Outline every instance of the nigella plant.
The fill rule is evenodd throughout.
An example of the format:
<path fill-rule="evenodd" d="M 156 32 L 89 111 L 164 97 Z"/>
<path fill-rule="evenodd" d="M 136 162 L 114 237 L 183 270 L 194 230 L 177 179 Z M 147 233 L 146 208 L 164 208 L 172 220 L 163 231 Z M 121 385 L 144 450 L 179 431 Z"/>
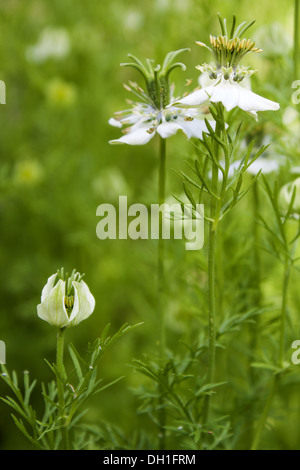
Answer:
<path fill-rule="evenodd" d="M 47 384 L 41 383 L 41 391 L 44 404 L 44 412 L 39 416 L 40 411 L 35 410 L 31 404 L 31 395 L 37 383 L 35 379 L 31 381 L 29 371 L 25 370 L 23 384 L 20 384 L 16 371 L 10 373 L 4 365 L 0 366 L 2 370 L 1 376 L 11 391 L 13 396 L 0 397 L 13 411 L 12 417 L 17 427 L 36 449 L 50 450 L 63 449 L 86 449 L 87 442 L 91 439 L 100 446 L 108 444 L 102 442 L 103 429 L 98 429 L 94 438 L 89 433 L 82 418 L 87 410 L 82 408 L 88 398 L 112 385 L 117 382 L 119 378 L 110 383 L 103 384 L 102 379 L 98 378 L 98 363 L 111 344 L 132 327 L 125 324 L 113 336 L 109 336 L 109 324 L 105 327 L 102 334 L 87 346 L 85 355 L 80 354 L 73 344 L 69 344 L 68 349 L 72 363 L 71 371 L 67 371 L 64 358 L 65 342 L 65 334 L 67 329 L 78 325 L 85 320 L 94 312 L 95 300 L 89 289 L 88 285 L 82 280 L 83 276 L 74 269 L 70 276 L 62 268 L 49 277 L 47 282 L 42 291 L 41 302 L 37 307 L 38 317 L 57 329 L 56 363 L 46 362 L 53 373 L 54 379 Z"/>
<path fill-rule="evenodd" d="M 177 68 L 185 69 L 185 65 L 181 62 L 174 62 L 178 55 L 189 49 L 181 49 L 167 54 L 162 64 L 155 65 L 153 60 L 147 60 L 145 64 L 130 53 L 129 56 L 133 62 L 120 64 L 124 66 L 134 67 L 141 75 L 145 85 L 144 89 L 133 81 L 124 87 L 135 96 L 138 101 L 130 101 L 131 108 L 124 111 L 116 112 L 114 117 L 108 121 L 112 125 L 121 128 L 125 126 L 123 137 L 109 141 L 113 144 L 145 145 L 158 133 L 160 139 L 160 148 L 158 194 L 158 204 L 163 204 L 165 200 L 166 158 L 166 146 L 165 139 L 181 131 L 189 138 L 196 138 L 201 139 L 204 132 L 208 132 L 207 126 L 199 111 L 192 108 L 179 108 L 172 104 L 180 98 L 174 96 L 174 86 L 170 80 L 170 73 Z M 160 323 L 160 343 L 162 352 L 164 345 L 163 297 L 164 285 L 164 241 L 160 237 L 158 247 L 158 290 L 159 294 L 158 307 Z M 211 120 L 210 127 L 214 128 L 215 123 Z"/>
<path fill-rule="evenodd" d="M 227 117 L 226 113 L 237 107 L 258 119 L 257 111 L 279 110 L 279 104 L 254 93 L 247 88 L 242 86 L 243 80 L 250 77 L 254 72 L 249 66 L 240 64 L 241 60 L 250 53 L 257 53 L 261 51 L 252 40 L 244 37 L 245 33 L 254 21 L 236 26 L 236 18 L 233 17 L 232 27 L 228 31 L 226 20 L 219 15 L 221 34 L 217 36 L 210 36 L 210 46 L 198 43 L 210 51 L 214 60 L 212 64 L 195 67 L 203 73 L 208 74 L 211 84 L 193 92 L 180 100 L 175 102 L 175 106 L 200 109 L 202 105 L 208 105 L 216 126 L 211 126 L 210 122 L 205 119 L 208 132 L 203 134 L 197 145 L 198 157 L 190 167 L 193 176 L 180 172 L 184 182 L 184 188 L 187 196 L 196 211 L 196 201 L 209 206 L 209 210 L 205 211 L 204 217 L 208 225 L 208 265 L 207 277 L 208 283 L 208 362 L 206 380 L 206 386 L 213 389 L 215 381 L 216 341 L 220 334 L 220 319 L 216 314 L 217 308 L 220 304 L 216 290 L 216 273 L 218 269 L 216 250 L 220 223 L 236 204 L 243 199 L 259 177 L 260 171 L 251 178 L 249 183 L 245 183 L 245 173 L 262 154 L 268 146 L 263 146 L 254 151 L 254 140 L 251 141 L 246 149 L 242 149 L 239 144 L 242 131 L 242 122 L 231 123 L 229 128 L 226 123 Z M 203 448 L 207 448 L 208 434 L 204 435 L 210 429 L 212 416 L 211 409 L 212 394 L 208 393 L 204 399 L 200 423 L 203 440 L 202 444 Z M 235 160 L 240 162 L 233 171 L 232 164 Z M 250 315 L 258 315 L 254 309 Z M 196 187 L 199 194 L 193 194 Z M 249 320 L 249 315 L 245 314 L 245 319 Z"/>
<path fill-rule="evenodd" d="M 179 98 L 174 95 L 174 87 L 170 80 L 170 73 L 177 68 L 185 69 L 185 64 L 175 61 L 176 57 L 189 49 L 181 49 L 167 54 L 162 65 L 156 64 L 151 60 L 147 60 L 146 65 L 130 53 L 131 62 L 120 65 L 132 67 L 140 73 L 144 82 L 144 88 L 132 81 L 124 87 L 136 97 L 137 101 L 130 101 L 131 108 L 117 113 L 108 121 L 111 125 L 121 128 L 125 127 L 123 137 L 109 141 L 113 144 L 145 145 L 157 134 L 159 135 L 160 143 L 158 190 L 158 201 L 161 206 L 165 201 L 166 165 L 166 139 L 181 130 L 188 139 L 193 138 L 201 139 L 204 132 L 208 132 L 207 125 L 198 110 L 186 108 L 180 108 L 173 105 Z M 160 236 L 158 242 L 158 291 L 157 312 L 159 328 L 160 359 L 163 363 L 165 352 L 165 341 L 164 298 L 165 294 L 164 241 L 161 235 L 162 231 L 162 222 L 160 218 L 159 224 Z M 160 402 L 160 448 L 164 448 L 164 428 L 163 423 L 164 406 Z M 209 125 L 213 129 L 215 124 L 212 120 Z"/>

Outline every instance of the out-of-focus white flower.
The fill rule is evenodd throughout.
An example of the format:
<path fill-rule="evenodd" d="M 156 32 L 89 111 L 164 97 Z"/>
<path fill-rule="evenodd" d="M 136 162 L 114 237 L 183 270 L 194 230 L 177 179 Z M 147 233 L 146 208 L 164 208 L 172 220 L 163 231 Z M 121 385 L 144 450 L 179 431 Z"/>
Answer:
<path fill-rule="evenodd" d="M 49 277 L 47 282 L 42 291 L 41 302 L 37 307 L 37 313 L 40 318 L 46 321 L 51 325 L 61 328 L 78 325 L 81 322 L 89 317 L 93 313 L 95 306 L 95 300 L 86 283 L 82 280 L 82 276 L 74 270 L 70 277 L 64 276 L 62 271 L 58 274 L 54 274 Z"/>
<path fill-rule="evenodd" d="M 298 136 L 299 130 L 299 110 L 298 112 L 295 108 L 288 106 L 284 111 L 282 117 L 282 121 L 283 123 L 286 127 L 289 133 L 289 134 Z M 288 140 L 290 140 L 290 136 L 289 135 Z"/>
<path fill-rule="evenodd" d="M 255 33 L 255 39 L 261 46 L 264 52 L 264 55 L 269 58 L 285 57 L 287 55 L 287 51 L 290 51 L 293 46 L 293 34 L 291 29 L 286 28 L 279 22 L 274 22 L 258 29 Z"/>
<path fill-rule="evenodd" d="M 273 150 L 266 149 L 261 156 L 258 157 L 246 170 L 246 172 L 253 175 L 257 175 L 261 170 L 264 175 L 279 171 L 281 166 L 287 163 L 287 157 L 278 153 Z M 243 159 L 238 159 L 230 164 L 228 172 L 228 177 L 232 178 L 237 170 L 243 166 Z M 240 152 L 246 153 L 248 145 L 244 139 L 241 144 Z M 266 145 L 270 144 L 270 139 L 268 135 L 262 139 L 261 145 L 267 146 Z M 221 160 L 220 164 L 225 170 L 225 162 Z M 219 179 L 222 180 L 222 173 L 219 169 Z M 252 155 L 250 155 L 248 162 L 251 161 Z M 211 172 L 209 176 L 211 179 Z M 252 150 L 255 152 L 255 149 Z"/>
<path fill-rule="evenodd" d="M 279 157 L 275 158 L 260 156 L 248 167 L 246 171 L 251 174 L 255 175 L 261 170 L 263 174 L 267 174 L 278 171 L 280 167 L 284 162 L 283 157 L 281 160 Z M 238 169 L 241 163 L 241 159 L 232 163 L 230 167 L 228 175 L 233 177 L 234 172 Z"/>
<path fill-rule="evenodd" d="M 144 21 L 144 17 L 141 11 L 135 10 L 131 10 L 127 12 L 126 12 L 123 19 L 124 28 L 128 31 L 137 31 L 141 29 L 143 25 Z"/>
<path fill-rule="evenodd" d="M 295 198 L 293 204 L 293 213 L 299 217 L 300 209 L 300 176 L 293 181 L 286 184 L 280 189 L 279 196 L 279 206 L 281 210 L 284 214 L 287 212 L 292 200 L 293 195 L 295 190 Z"/>
<path fill-rule="evenodd" d="M 126 180 L 123 174 L 118 167 L 106 167 L 100 174 L 96 176 L 92 183 L 92 188 L 97 195 L 107 200 L 114 199 L 118 199 L 120 194 L 126 194 L 129 198 L 131 194 L 131 189 Z"/>
<path fill-rule="evenodd" d="M 171 9 L 172 9 L 172 11 L 182 12 L 187 11 L 189 10 L 191 6 L 190 4 L 190 0 L 184 0 L 186 1 L 178 0 L 156 0 L 155 3 L 155 9 L 159 11 L 165 11 Z"/>
<path fill-rule="evenodd" d="M 26 50 L 26 57 L 28 61 L 38 63 L 46 62 L 45 61 L 50 58 L 58 59 L 62 59 L 66 57 L 69 53 L 71 48 L 70 43 L 70 39 L 67 30 L 61 28 L 59 29 L 47 27 L 41 33 L 36 44 L 28 47 Z"/>

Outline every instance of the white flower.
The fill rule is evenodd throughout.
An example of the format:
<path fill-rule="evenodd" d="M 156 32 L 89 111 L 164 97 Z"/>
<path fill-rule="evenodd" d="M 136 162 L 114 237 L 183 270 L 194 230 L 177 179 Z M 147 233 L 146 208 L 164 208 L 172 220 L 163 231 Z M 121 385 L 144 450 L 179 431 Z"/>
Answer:
<path fill-rule="evenodd" d="M 138 97 L 138 101 L 129 101 L 131 108 L 127 110 L 115 113 L 115 117 L 109 120 L 109 124 L 120 128 L 126 125 L 127 126 L 124 130 L 124 134 L 121 138 L 110 140 L 111 144 L 143 145 L 149 142 L 157 132 L 164 139 L 176 134 L 180 130 L 184 132 L 188 139 L 193 137 L 202 139 L 202 132 L 209 132 L 203 119 L 198 119 L 198 112 L 194 109 L 180 109 L 174 105 L 174 87 L 170 82 L 170 74 L 174 69 L 179 67 L 185 71 L 185 65 L 180 62 L 174 62 L 178 55 L 188 50 L 182 49 L 176 51 L 172 51 L 167 54 L 162 65 L 158 64 L 154 66 L 155 63 L 151 60 L 146 60 L 146 66 L 137 58 L 131 54 L 127 54 L 133 62 L 120 64 L 120 65 L 133 67 L 139 71 L 145 81 L 146 87 L 145 92 L 136 82 L 129 82 L 129 85 L 124 85 L 125 89 Z M 211 125 L 213 128 L 215 124 L 213 121 Z"/>
<path fill-rule="evenodd" d="M 254 175 L 258 174 L 261 169 L 263 174 L 269 174 L 278 171 L 281 166 L 287 162 L 287 158 L 274 150 L 266 149 L 261 156 L 254 160 L 254 162 L 248 167 L 246 171 L 251 174 Z M 238 169 L 242 162 L 241 159 L 232 163 L 229 168 L 229 176 L 233 176 L 234 172 Z M 271 138 L 267 135 L 262 139 L 261 145 L 268 146 L 271 142 Z M 248 144 L 244 139 L 241 146 L 241 151 L 247 151 Z M 250 155 L 249 161 L 251 161 L 251 157 Z"/>
<path fill-rule="evenodd" d="M 95 300 L 86 283 L 73 273 L 71 277 L 65 280 L 59 278 L 58 274 L 53 274 L 48 280 L 42 291 L 41 302 L 37 307 L 37 311 L 38 317 L 46 321 L 51 325 L 61 328 L 69 326 L 76 326 L 82 321 L 86 319 L 93 313 L 95 306 Z"/>
<path fill-rule="evenodd" d="M 29 61 L 37 63 L 41 63 L 45 61 L 49 58 L 62 59 L 68 55 L 70 51 L 70 41 L 68 32 L 64 29 L 49 28 L 45 28 L 41 33 L 36 44 L 27 48 L 26 52 L 26 56 Z"/>
<path fill-rule="evenodd" d="M 123 21 L 123 26 L 125 30 L 130 32 L 133 31 L 140 31 L 144 23 L 144 17 L 142 13 L 140 11 L 136 10 L 129 10 L 125 15 Z"/>
<path fill-rule="evenodd" d="M 282 212 L 286 213 L 292 201 L 293 196 L 295 191 L 294 201 L 292 208 L 294 212 L 293 216 L 299 217 L 300 209 L 300 176 L 292 182 L 287 183 L 280 189 L 279 196 L 279 206 Z"/>
<path fill-rule="evenodd" d="M 275 22 L 264 26 L 258 29 L 255 33 L 255 40 L 260 43 L 266 57 L 271 59 L 280 57 L 281 58 L 287 57 L 291 50 L 293 46 L 293 35 L 292 28 L 287 28 L 279 22 Z"/>
<path fill-rule="evenodd" d="M 123 125 L 132 125 L 125 130 L 125 133 L 121 138 L 109 141 L 113 144 L 143 145 L 149 142 L 157 132 L 163 139 L 167 138 L 175 134 L 180 130 L 184 132 L 188 139 L 192 137 L 202 139 L 202 132 L 208 132 L 205 121 L 197 118 L 197 111 L 193 109 L 180 109 L 174 106 L 169 107 L 161 110 L 155 108 L 149 104 L 140 103 L 136 103 L 132 109 L 119 114 L 119 120 L 112 118 L 109 121 L 110 124 L 117 127 L 123 127 Z M 211 126 L 214 127 L 215 123 L 211 121 Z"/>
<path fill-rule="evenodd" d="M 262 173 L 267 174 L 278 171 L 283 161 L 281 161 L 277 158 L 272 159 L 268 157 L 261 156 L 254 161 L 246 170 L 249 174 L 256 175 L 261 169 Z M 242 161 L 238 160 L 231 164 L 229 170 L 228 177 L 233 176 L 234 172 L 238 169 Z"/>
<path fill-rule="evenodd" d="M 219 74 L 217 79 L 212 84 L 194 92 L 175 103 L 176 106 L 193 107 L 197 107 L 209 101 L 215 103 L 221 102 L 227 111 L 231 111 L 233 108 L 238 107 L 251 115 L 257 120 L 257 111 L 277 110 L 280 108 L 279 104 L 263 97 L 240 85 L 240 84 L 233 80 L 233 74 L 226 80 L 222 74 Z"/>

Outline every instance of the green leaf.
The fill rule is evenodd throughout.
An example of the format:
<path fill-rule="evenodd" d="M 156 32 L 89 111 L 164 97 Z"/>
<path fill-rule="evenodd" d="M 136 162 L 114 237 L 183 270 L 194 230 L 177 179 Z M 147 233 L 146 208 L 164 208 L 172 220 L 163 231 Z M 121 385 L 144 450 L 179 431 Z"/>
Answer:
<path fill-rule="evenodd" d="M 17 419 L 13 414 L 11 415 L 17 427 L 32 444 L 36 447 L 43 449 L 43 446 L 42 446 L 29 434 L 24 425 L 22 421 Z"/>
<path fill-rule="evenodd" d="M 80 357 L 76 349 L 73 344 L 70 344 L 69 347 L 69 353 L 73 362 L 77 375 L 79 381 L 82 380 L 83 376 L 82 370 L 80 365 L 79 358 Z"/>

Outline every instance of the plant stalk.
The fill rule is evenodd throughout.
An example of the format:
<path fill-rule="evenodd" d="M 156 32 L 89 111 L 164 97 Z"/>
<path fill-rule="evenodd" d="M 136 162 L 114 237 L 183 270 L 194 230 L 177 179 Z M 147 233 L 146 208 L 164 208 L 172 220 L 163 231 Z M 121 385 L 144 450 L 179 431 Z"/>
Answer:
<path fill-rule="evenodd" d="M 165 314 L 164 316 L 165 304 L 164 300 L 165 294 L 165 245 L 164 240 L 162 236 L 162 217 L 160 217 L 159 222 L 159 229 L 158 252 L 158 315 L 159 321 L 160 343 L 160 358 L 162 359 L 164 355 L 165 341 Z M 165 191 L 166 169 L 166 139 L 160 138 L 160 149 L 159 172 L 158 190 L 159 194 L 159 206 L 165 202 Z"/>
<path fill-rule="evenodd" d="M 162 368 L 164 367 L 163 362 L 165 354 L 165 245 L 162 232 L 162 225 L 163 227 L 162 218 L 164 216 L 159 213 L 159 229 L 158 252 L 158 310 L 159 332 L 159 354 Z M 159 175 L 158 182 L 158 192 L 159 206 L 165 202 L 166 165 L 166 140 L 160 137 Z M 159 422 L 159 449 L 164 451 L 166 444 L 166 431 L 165 433 L 166 415 L 164 405 L 164 390 L 160 386 L 159 397 L 159 414 L 158 418 Z"/>
<path fill-rule="evenodd" d="M 294 65 L 294 78 L 295 80 L 299 79 L 298 74 L 299 69 L 298 65 L 299 57 L 299 37 L 300 33 L 299 28 L 299 17 L 300 11 L 299 0 L 295 0 L 294 13 L 294 55 L 293 59 Z"/>
<path fill-rule="evenodd" d="M 68 450 L 69 446 L 68 431 L 66 424 L 65 408 L 64 389 L 64 385 L 58 376 L 57 379 L 57 383 L 58 401 L 60 409 L 60 417 L 63 423 L 62 426 L 62 445 L 64 450 Z M 65 328 L 58 328 L 57 338 L 56 361 L 56 365 L 59 372 L 63 379 L 65 379 L 66 373 L 65 375 L 64 360 L 64 346 Z"/>
<path fill-rule="evenodd" d="M 220 207 L 221 201 L 217 202 L 215 197 L 211 196 L 210 203 L 210 216 L 209 229 L 208 252 L 208 319 L 209 325 L 208 327 L 209 335 L 208 339 L 209 349 L 207 383 L 211 384 L 214 382 L 215 364 L 216 348 L 215 344 L 216 340 L 215 312 L 216 308 L 215 292 L 216 276 L 216 247 L 217 231 L 219 220 Z M 219 169 L 216 163 L 212 161 L 212 190 L 213 194 L 217 194 Z M 204 398 L 203 415 L 203 426 L 207 423 L 209 417 L 211 398 L 210 394 Z M 219 159 L 219 143 L 215 141 L 214 150 L 215 160 Z M 220 138 L 221 136 L 221 130 L 220 123 L 216 122 L 216 136 Z M 220 107 L 220 112 L 224 115 L 222 110 Z"/>
<path fill-rule="evenodd" d="M 208 256 L 208 287 L 209 291 L 208 296 L 208 306 L 209 336 L 208 340 L 209 344 L 209 351 L 207 383 L 211 384 L 214 380 L 215 364 L 215 342 L 216 338 L 215 321 L 215 268 L 216 258 L 215 254 L 216 248 L 216 244 L 217 228 L 212 220 L 209 227 Z M 203 424 L 205 424 L 209 418 L 209 415 L 211 396 L 207 394 L 204 401 Z M 218 176 L 218 167 L 213 163 L 212 180 L 212 189 L 215 193 L 216 189 Z M 212 196 L 210 207 L 210 218 L 215 220 L 216 214 L 216 201 Z"/>
<path fill-rule="evenodd" d="M 284 266 L 283 286 L 282 291 L 281 318 L 280 319 L 280 332 L 279 349 L 279 353 L 278 364 L 279 368 L 283 366 L 284 357 L 285 335 L 285 329 L 287 313 L 287 305 L 288 291 L 291 269 L 291 263 L 287 255 Z M 255 434 L 251 450 L 257 450 L 260 441 L 261 435 L 264 429 L 266 420 L 267 420 L 271 406 L 279 381 L 280 377 L 280 373 L 278 373 L 273 377 L 272 383 L 268 397 Z"/>

